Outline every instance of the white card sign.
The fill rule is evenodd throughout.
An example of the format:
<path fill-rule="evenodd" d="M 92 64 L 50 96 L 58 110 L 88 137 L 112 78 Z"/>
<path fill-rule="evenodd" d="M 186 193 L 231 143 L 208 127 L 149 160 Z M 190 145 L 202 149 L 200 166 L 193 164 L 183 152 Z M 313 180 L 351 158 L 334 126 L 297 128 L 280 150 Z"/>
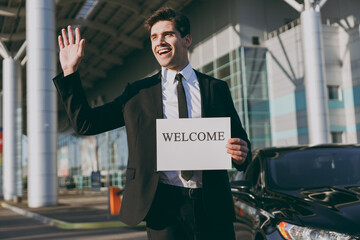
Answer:
<path fill-rule="evenodd" d="M 232 165 L 231 160 L 231 156 L 227 154 L 225 146 L 228 140 L 231 136 L 230 127 L 230 118 L 191 118 L 187 119 L 157 119 L 156 125 L 157 137 L 157 171 L 185 170 L 203 170 L 226 169 L 231 169 Z"/>

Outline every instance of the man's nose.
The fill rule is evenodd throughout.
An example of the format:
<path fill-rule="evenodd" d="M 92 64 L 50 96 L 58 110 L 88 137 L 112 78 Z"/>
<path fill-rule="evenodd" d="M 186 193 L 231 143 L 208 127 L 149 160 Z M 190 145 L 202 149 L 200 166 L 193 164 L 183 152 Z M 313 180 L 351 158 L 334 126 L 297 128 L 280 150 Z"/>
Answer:
<path fill-rule="evenodd" d="M 165 37 L 163 36 L 161 36 L 157 39 L 159 40 L 159 44 L 165 43 Z"/>
<path fill-rule="evenodd" d="M 160 36 L 153 42 L 154 47 L 155 46 L 161 46 L 165 44 L 166 43 L 165 38 L 166 37 Z"/>

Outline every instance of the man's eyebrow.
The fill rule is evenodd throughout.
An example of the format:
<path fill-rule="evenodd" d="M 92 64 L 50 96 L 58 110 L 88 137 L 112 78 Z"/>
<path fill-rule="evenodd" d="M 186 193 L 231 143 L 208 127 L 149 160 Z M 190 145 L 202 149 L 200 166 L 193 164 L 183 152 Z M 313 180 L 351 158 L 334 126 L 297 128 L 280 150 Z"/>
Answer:
<path fill-rule="evenodd" d="M 161 33 L 160 34 L 156 33 L 151 34 L 150 37 L 157 36 L 158 35 L 171 34 L 175 34 L 175 31 L 165 31 Z"/>
<path fill-rule="evenodd" d="M 175 34 L 175 31 L 167 31 L 163 32 L 163 34 L 167 34 L 172 33 L 170 34 Z"/>

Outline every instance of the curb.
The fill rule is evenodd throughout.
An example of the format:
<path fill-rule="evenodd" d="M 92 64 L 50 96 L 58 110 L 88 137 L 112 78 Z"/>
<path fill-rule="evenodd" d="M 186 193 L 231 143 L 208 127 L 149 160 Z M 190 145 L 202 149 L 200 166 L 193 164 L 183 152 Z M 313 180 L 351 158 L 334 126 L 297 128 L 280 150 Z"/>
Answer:
<path fill-rule="evenodd" d="M 131 228 L 143 227 L 145 226 L 145 222 L 141 222 L 141 223 L 134 227 L 128 225 L 119 221 L 99 222 L 81 222 L 75 223 L 63 221 L 51 218 L 19 208 L 3 202 L 1 204 L 2 207 L 10 210 L 21 215 L 23 215 L 32 218 L 45 224 L 47 224 L 51 226 L 54 226 L 61 229 L 92 229 L 115 228 L 122 227 Z"/>

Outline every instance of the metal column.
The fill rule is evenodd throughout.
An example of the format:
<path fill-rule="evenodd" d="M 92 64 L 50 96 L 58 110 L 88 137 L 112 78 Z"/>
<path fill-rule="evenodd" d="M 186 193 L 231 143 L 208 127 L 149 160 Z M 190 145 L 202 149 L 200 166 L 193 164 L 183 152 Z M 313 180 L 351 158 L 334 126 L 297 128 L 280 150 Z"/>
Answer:
<path fill-rule="evenodd" d="M 321 20 L 320 12 L 312 8 L 309 8 L 301 13 L 302 39 L 303 40 L 304 52 L 305 80 L 306 94 L 307 110 L 309 130 L 309 144 L 315 144 L 328 143 L 330 134 L 329 129 L 328 111 L 326 90 L 325 71 L 325 62 L 324 58 L 322 37 Z"/>
<path fill-rule="evenodd" d="M 305 73 L 305 77 L 306 99 L 308 120 L 309 132 L 309 144 L 317 144 L 328 143 L 330 138 L 327 100 L 326 89 L 324 53 L 322 36 L 320 8 L 325 4 L 327 0 L 322 0 L 318 1 L 314 0 L 304 0 L 304 4 L 302 5 L 293 0 L 283 0 L 295 9 L 301 13 L 301 21 L 303 46 Z"/>
<path fill-rule="evenodd" d="M 22 117 L 17 115 L 19 105 L 18 100 L 18 84 L 20 81 L 20 66 L 12 57 L 8 57 L 3 60 L 3 118 L 3 140 L 4 138 L 3 147 L 4 148 L 3 155 L 3 190 L 4 200 L 9 201 L 14 200 L 15 196 L 19 195 L 16 187 L 18 182 L 17 179 L 18 170 L 18 165 L 21 165 L 21 154 L 19 160 L 18 152 L 18 145 L 21 140 L 21 134 L 19 135 L 17 130 L 18 126 L 17 121 Z"/>
<path fill-rule="evenodd" d="M 55 9 L 55 5 L 53 0 L 26 0 L 26 25 L 27 47 L 27 124 L 29 156 L 28 157 L 28 206 L 32 208 L 57 204 L 56 152 L 57 114 L 56 92 L 51 79 L 55 76 L 56 70 Z"/>

